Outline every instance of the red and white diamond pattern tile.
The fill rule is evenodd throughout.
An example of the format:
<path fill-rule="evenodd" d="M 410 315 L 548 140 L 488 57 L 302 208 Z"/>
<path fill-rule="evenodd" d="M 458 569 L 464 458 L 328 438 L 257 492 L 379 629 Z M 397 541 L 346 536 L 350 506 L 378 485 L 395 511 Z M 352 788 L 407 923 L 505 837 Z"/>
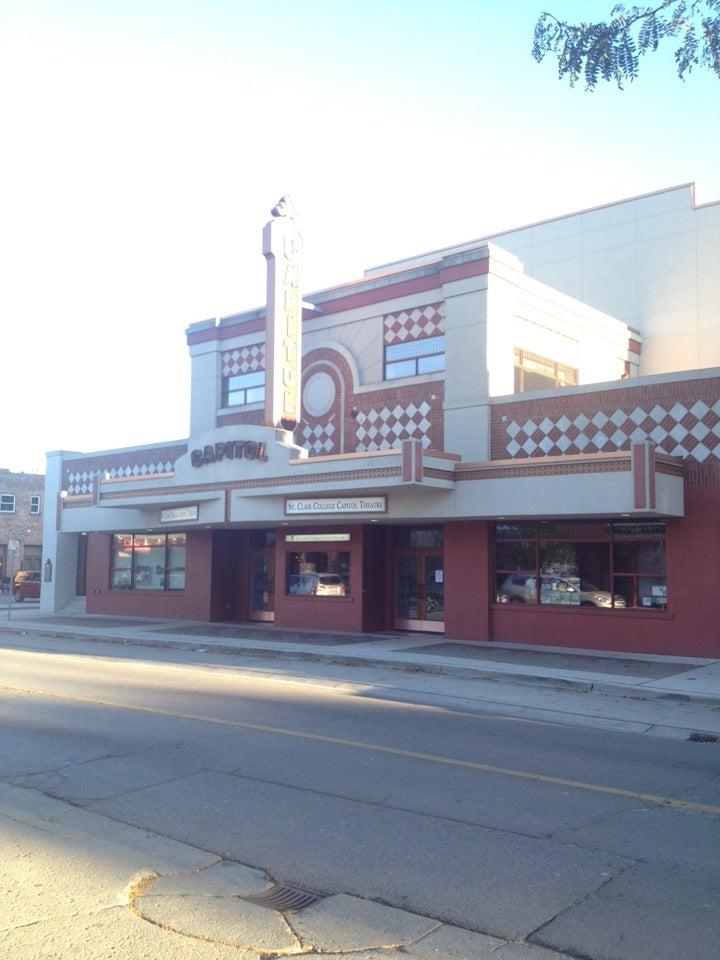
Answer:
<path fill-rule="evenodd" d="M 163 462 L 159 461 L 148 464 L 137 464 L 119 467 L 114 467 L 100 471 L 102 477 L 106 476 L 112 479 L 121 479 L 140 476 L 150 476 L 160 473 L 172 473 L 174 469 L 174 464 L 170 460 Z M 83 471 L 67 472 L 67 491 L 70 495 L 87 494 L 93 492 L 96 472 Z"/>
<path fill-rule="evenodd" d="M 661 452 L 674 456 L 689 458 L 701 463 L 711 457 L 720 459 L 720 398 L 711 405 L 699 399 L 688 405 L 678 402 L 661 404 L 657 403 L 612 410 L 581 413 L 572 417 L 565 415 L 555 418 L 537 416 L 521 422 L 514 420 L 505 428 L 509 439 L 505 449 L 510 458 L 533 456 L 605 452 L 627 449 L 632 442 L 653 441 Z"/>
<path fill-rule="evenodd" d="M 413 309 L 384 315 L 384 343 L 388 345 L 405 342 L 442 334 L 444 330 L 444 303 L 440 302 Z"/>
<path fill-rule="evenodd" d="M 306 421 L 302 420 L 299 430 L 300 438 L 299 443 L 309 451 L 311 456 L 332 453 L 335 447 L 334 435 L 336 430 L 332 416 L 326 424 L 316 423 L 312 426 Z"/>
<path fill-rule="evenodd" d="M 417 406 L 413 402 L 404 408 L 398 404 L 392 410 L 387 407 L 378 410 L 372 409 L 366 412 L 359 411 L 356 420 L 358 426 L 356 432 L 357 443 L 356 452 L 364 452 L 391 449 L 399 446 L 402 440 L 411 438 L 421 440 L 424 449 L 430 448 L 431 443 L 429 432 L 431 424 L 427 417 L 431 405 L 424 401 Z"/>
<path fill-rule="evenodd" d="M 265 369 L 265 343 L 259 343 L 223 352 L 222 357 L 222 373 L 224 377 L 261 371 Z"/>

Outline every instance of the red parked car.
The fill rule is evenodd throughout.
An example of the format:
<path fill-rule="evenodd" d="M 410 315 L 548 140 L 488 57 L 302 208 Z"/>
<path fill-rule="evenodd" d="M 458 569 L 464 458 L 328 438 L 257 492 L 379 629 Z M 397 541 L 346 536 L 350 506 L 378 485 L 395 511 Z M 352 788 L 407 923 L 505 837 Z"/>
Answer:
<path fill-rule="evenodd" d="M 16 601 L 21 602 L 27 598 L 35 599 L 40 597 L 41 575 L 39 571 L 19 571 L 15 576 L 13 582 L 13 596 Z"/>

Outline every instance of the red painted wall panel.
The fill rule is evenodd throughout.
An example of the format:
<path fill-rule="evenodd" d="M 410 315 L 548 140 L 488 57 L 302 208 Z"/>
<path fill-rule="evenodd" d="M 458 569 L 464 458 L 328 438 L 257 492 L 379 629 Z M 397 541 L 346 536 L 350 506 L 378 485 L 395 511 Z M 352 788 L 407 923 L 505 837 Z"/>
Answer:
<path fill-rule="evenodd" d="M 211 599 L 211 620 L 216 621 L 240 621 L 248 619 L 249 565 L 250 535 L 249 530 L 213 530 L 212 535 L 212 576 Z"/>
<path fill-rule="evenodd" d="M 392 625 L 391 613 L 389 619 L 387 610 L 386 595 L 388 588 L 392 591 L 392 578 L 393 560 L 391 552 L 387 548 L 388 528 L 377 525 L 369 525 L 363 528 L 363 595 L 363 631 L 383 631 Z"/>
<path fill-rule="evenodd" d="M 275 626 L 336 631 L 363 631 L 363 527 L 349 525 L 314 528 L 303 527 L 299 528 L 283 527 L 279 529 L 276 545 L 275 606 Z M 286 563 L 286 552 L 320 552 L 326 550 L 350 551 L 351 557 L 351 569 L 350 573 L 351 595 L 347 597 L 294 597 L 285 595 Z M 285 535 L 295 533 L 310 534 L 331 532 L 351 532 L 351 541 L 330 543 L 286 543 Z"/>
<path fill-rule="evenodd" d="M 488 540 L 490 523 L 482 521 L 468 521 L 460 523 L 446 523 L 444 529 L 445 634 L 448 639 L 489 640 L 489 592 L 490 574 L 489 565 L 491 554 Z"/>
<path fill-rule="evenodd" d="M 679 656 L 720 657 L 720 630 L 718 626 L 718 582 L 720 578 L 720 489 L 713 487 L 696 488 L 688 487 L 685 492 L 686 517 L 667 521 L 667 571 L 668 611 L 663 612 L 580 609 L 576 610 L 498 605 L 491 610 L 491 638 L 497 641 L 552 645 L 615 651 Z"/>

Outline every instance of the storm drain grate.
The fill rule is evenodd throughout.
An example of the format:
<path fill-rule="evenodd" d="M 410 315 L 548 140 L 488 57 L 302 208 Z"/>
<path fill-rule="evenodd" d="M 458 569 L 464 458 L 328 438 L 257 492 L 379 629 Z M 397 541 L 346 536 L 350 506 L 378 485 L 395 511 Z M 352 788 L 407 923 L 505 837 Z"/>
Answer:
<path fill-rule="evenodd" d="M 687 739 L 692 742 L 715 743 L 720 742 L 720 736 L 711 734 L 707 734 L 698 732 L 693 732 Z"/>
<path fill-rule="evenodd" d="M 277 883 L 262 893 L 241 896 L 239 899 L 279 912 L 299 910 L 316 903 L 319 898 L 315 895 L 304 890 Z"/>

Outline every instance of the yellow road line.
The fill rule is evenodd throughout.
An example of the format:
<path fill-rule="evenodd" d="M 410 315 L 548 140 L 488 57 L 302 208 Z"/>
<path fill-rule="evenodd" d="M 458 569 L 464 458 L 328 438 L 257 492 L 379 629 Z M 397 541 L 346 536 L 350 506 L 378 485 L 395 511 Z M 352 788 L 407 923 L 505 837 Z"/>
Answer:
<path fill-rule="evenodd" d="M 418 760 L 441 765 L 461 768 L 548 784 L 557 785 L 590 792 L 639 800 L 672 808 L 720 815 L 720 806 L 705 804 L 560 777 L 473 761 L 410 750 L 362 741 L 340 738 L 291 729 L 224 718 L 136 705 L 30 688 L 8 686 L 0 684 L 0 690 L 27 695 L 42 696 L 109 708 L 199 722 L 307 740 Z"/>

